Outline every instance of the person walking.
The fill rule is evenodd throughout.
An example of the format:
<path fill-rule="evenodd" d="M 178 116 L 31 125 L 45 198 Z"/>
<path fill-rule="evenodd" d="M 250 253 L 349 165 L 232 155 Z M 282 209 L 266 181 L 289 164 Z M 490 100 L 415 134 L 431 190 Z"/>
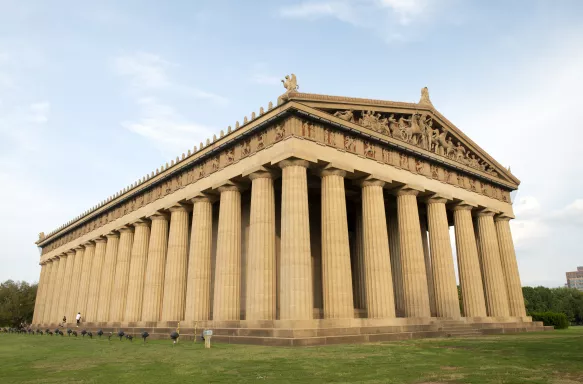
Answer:
<path fill-rule="evenodd" d="M 76 324 L 78 325 L 76 325 L 78 328 L 81 320 L 81 315 L 79 311 L 78 314 L 76 316 Z"/>
<path fill-rule="evenodd" d="M 62 321 L 63 322 L 59 325 L 62 327 L 64 327 L 67 321 L 66 317 L 64 314 Z"/>

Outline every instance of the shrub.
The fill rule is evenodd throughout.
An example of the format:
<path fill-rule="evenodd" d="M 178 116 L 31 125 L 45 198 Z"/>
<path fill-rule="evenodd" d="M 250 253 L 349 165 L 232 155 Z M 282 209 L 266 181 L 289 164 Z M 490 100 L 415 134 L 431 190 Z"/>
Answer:
<path fill-rule="evenodd" d="M 530 314 L 530 315 L 534 321 L 542 321 L 545 326 L 552 326 L 556 329 L 565 329 L 569 327 L 569 322 L 567 317 L 564 313 L 548 312 L 534 312 Z"/>

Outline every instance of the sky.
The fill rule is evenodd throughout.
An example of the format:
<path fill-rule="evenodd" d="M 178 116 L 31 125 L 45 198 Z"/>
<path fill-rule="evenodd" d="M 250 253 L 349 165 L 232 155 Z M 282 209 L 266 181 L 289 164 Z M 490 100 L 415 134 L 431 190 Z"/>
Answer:
<path fill-rule="evenodd" d="M 39 280 L 39 249 L 34 245 L 40 231 L 47 233 L 148 173 L 272 101 L 285 91 L 279 81 L 287 74 L 296 73 L 301 92 L 412 102 L 418 101 L 421 87 L 428 86 L 434 107 L 522 181 L 514 200 L 515 219 L 511 223 L 523 285 L 564 286 L 566 273 L 583 263 L 583 167 L 580 154 L 583 144 L 583 32 L 583 2 L 578 0 L 518 0 L 496 1 L 433 0 L 401 0 L 169 1 L 136 0 L 70 1 L 0 0 L 0 265 L 0 280 Z"/>

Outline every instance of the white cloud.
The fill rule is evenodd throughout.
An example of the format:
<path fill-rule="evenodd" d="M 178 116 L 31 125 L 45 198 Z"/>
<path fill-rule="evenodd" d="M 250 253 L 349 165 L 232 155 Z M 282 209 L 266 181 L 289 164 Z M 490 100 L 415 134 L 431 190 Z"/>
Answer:
<path fill-rule="evenodd" d="M 561 224 L 569 226 L 583 226 L 583 199 L 575 199 L 572 203 L 561 209 L 551 213 L 550 218 L 556 222 L 557 224 Z"/>
<path fill-rule="evenodd" d="M 48 121 L 50 110 L 50 103 L 45 101 L 43 102 L 34 103 L 29 106 L 29 111 L 30 113 L 28 117 L 28 121 L 41 124 L 47 123 Z"/>
<path fill-rule="evenodd" d="M 351 1 L 329 1 L 327 2 L 304 2 L 296 5 L 284 7 L 280 9 L 280 15 L 283 17 L 313 20 L 324 17 L 332 17 L 342 21 L 354 24 L 360 24 L 354 8 L 355 4 Z"/>

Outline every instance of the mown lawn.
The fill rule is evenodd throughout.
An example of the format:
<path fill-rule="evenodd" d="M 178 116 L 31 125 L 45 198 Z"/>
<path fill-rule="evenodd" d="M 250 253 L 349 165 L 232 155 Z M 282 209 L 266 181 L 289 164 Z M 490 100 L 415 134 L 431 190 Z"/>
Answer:
<path fill-rule="evenodd" d="M 140 340 L 99 339 L 47 336 L 0 334 L 0 383 L 133 383 L 239 383 L 257 382 L 302 383 L 347 382 L 377 383 L 583 383 L 583 327 L 553 332 L 454 339 L 432 339 L 360 345 L 347 345 L 301 348 L 285 348 L 216 344 L 209 351 L 201 343 L 181 342 L 173 347 L 171 341 L 149 341 L 145 344 Z"/>

